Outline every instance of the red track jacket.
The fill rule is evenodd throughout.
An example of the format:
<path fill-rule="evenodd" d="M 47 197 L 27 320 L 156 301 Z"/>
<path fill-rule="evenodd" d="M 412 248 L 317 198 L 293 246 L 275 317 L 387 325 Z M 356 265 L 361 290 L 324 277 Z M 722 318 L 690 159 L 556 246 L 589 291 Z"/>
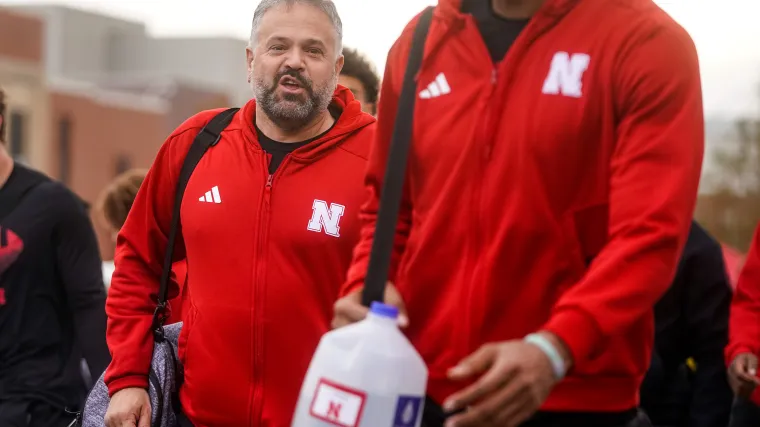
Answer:
<path fill-rule="evenodd" d="M 347 89 L 339 87 L 333 102 L 344 111 L 328 135 L 291 153 L 272 177 L 268 176 L 268 157 L 259 146 L 253 120 L 256 105 L 251 100 L 238 114 L 224 132 L 220 143 L 207 152 L 189 180 L 181 210 L 182 236 L 176 258 L 187 258 L 187 283 L 179 351 L 186 373 L 181 393 L 183 409 L 196 426 L 289 426 L 304 374 L 321 335 L 329 330 L 332 310 L 361 230 L 357 211 L 367 195 L 362 184 L 375 118 L 361 112 L 361 106 Z M 182 162 L 200 128 L 220 111 L 207 111 L 188 120 L 169 137 L 154 161 L 118 239 L 115 272 L 106 307 L 109 319 L 107 337 L 114 358 L 105 378 L 111 393 L 127 387 L 146 387 L 154 339 L 149 330 L 167 238 L 175 188 Z"/>
<path fill-rule="evenodd" d="M 418 81 L 413 145 L 391 276 L 404 297 L 410 316 L 409 336 L 430 368 L 429 391 L 438 402 L 465 385 L 447 381 L 445 372 L 484 343 L 515 339 L 541 329 L 552 331 L 567 343 L 577 363 L 566 379 L 557 386 L 542 409 L 562 411 L 615 411 L 637 406 L 639 385 L 648 367 L 653 338 L 653 306 L 670 284 L 691 223 L 703 155 L 703 112 L 697 54 L 689 35 L 650 0 L 547 0 L 500 63 L 494 66 L 472 17 L 459 13 L 460 0 L 440 0 L 433 20 Z M 372 197 L 363 207 L 364 229 L 342 295 L 362 285 L 367 266 L 385 163 L 415 20 L 404 31 L 389 53 L 381 95 L 378 129 L 367 181 Z"/>
<path fill-rule="evenodd" d="M 730 314 L 729 333 L 729 343 L 726 349 L 726 361 L 729 366 L 740 353 L 751 353 L 760 357 L 760 224 L 757 229 L 734 293 Z M 760 387 L 752 394 L 752 401 L 760 406 Z"/>

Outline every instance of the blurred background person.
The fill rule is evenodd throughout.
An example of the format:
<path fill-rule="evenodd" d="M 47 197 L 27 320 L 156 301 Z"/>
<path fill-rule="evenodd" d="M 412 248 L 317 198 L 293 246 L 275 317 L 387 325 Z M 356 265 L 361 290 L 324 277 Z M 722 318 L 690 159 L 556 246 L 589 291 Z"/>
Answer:
<path fill-rule="evenodd" d="M 732 414 L 731 427 L 754 427 L 760 425 L 760 379 L 758 375 L 758 356 L 760 356 L 760 225 L 756 230 L 753 242 L 748 254 L 733 297 L 730 316 L 730 327 L 729 344 L 726 349 L 726 361 L 728 365 L 728 373 L 731 386 L 736 396 L 736 401 Z"/>
<path fill-rule="evenodd" d="M 140 187 L 148 170 L 137 169 L 133 169 L 122 174 L 116 177 L 112 183 L 105 189 L 99 198 L 97 209 L 95 216 L 103 219 L 108 230 L 108 234 L 115 245 L 118 233 L 125 221 Z M 104 282 L 107 288 L 110 286 L 111 279 L 114 268 L 114 264 L 113 260 L 104 260 L 103 264 Z"/>
<path fill-rule="evenodd" d="M 101 214 L 110 229 L 110 234 L 115 244 L 119 232 L 124 224 L 142 183 L 146 176 L 148 171 L 143 169 L 134 169 L 126 172 L 116 178 L 104 191 L 99 200 L 98 207 Z M 181 321 L 183 308 L 184 287 L 186 282 L 187 268 L 186 262 L 182 260 L 174 263 L 171 278 L 179 292 L 177 296 L 169 300 L 170 316 L 166 323 L 169 324 Z M 113 260 L 103 262 L 103 271 L 106 287 L 110 286 L 112 275 L 115 269 Z"/>
<path fill-rule="evenodd" d="M 68 412 L 81 409 L 87 387 L 81 368 L 81 358 L 86 360 L 90 377 L 98 378 L 111 360 L 105 340 L 105 291 L 102 280 L 101 263 L 95 234 L 83 201 L 63 186 L 40 173 L 15 162 L 6 151 L 4 130 L 6 125 L 4 93 L 0 88 L 0 426 L 66 426 L 74 417 Z"/>
<path fill-rule="evenodd" d="M 732 292 L 726 271 L 721 246 L 701 225 L 694 221 L 672 285 L 655 307 L 656 333 L 651 365 L 641 387 L 641 405 L 655 426 L 670 427 L 724 427 L 728 423 L 733 397 L 727 381 L 723 352 L 728 340 L 728 326 L 729 310 Z"/>
<path fill-rule="evenodd" d="M 344 48 L 343 52 L 344 58 L 344 66 L 340 74 L 338 82 L 339 84 L 348 88 L 362 105 L 363 111 L 376 116 L 376 111 L 379 92 L 380 79 L 372 63 L 356 49 Z"/>

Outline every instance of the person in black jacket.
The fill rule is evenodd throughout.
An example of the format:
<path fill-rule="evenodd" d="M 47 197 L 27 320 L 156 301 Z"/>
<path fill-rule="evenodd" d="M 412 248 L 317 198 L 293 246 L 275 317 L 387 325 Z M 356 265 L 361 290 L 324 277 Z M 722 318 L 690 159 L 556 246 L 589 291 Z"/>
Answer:
<path fill-rule="evenodd" d="M 103 285 L 99 252 L 93 228 L 82 201 L 62 185 L 39 173 L 14 162 L 7 152 L 0 133 L 0 426 L 49 427 L 65 427 L 76 417 L 71 414 L 81 407 L 86 392 L 81 360 L 86 360 L 91 378 L 99 377 L 111 361 L 105 338 L 105 289 Z M 0 90 L 0 129 L 3 129 L 3 98 Z"/>
<path fill-rule="evenodd" d="M 732 394 L 727 380 L 723 352 L 728 340 L 728 319 L 732 293 L 725 267 L 722 248 L 697 222 L 693 222 L 687 242 L 672 286 L 655 307 L 656 334 L 651 366 L 641 388 L 641 404 L 655 426 L 670 427 L 725 427 L 728 423 L 732 402 Z"/>

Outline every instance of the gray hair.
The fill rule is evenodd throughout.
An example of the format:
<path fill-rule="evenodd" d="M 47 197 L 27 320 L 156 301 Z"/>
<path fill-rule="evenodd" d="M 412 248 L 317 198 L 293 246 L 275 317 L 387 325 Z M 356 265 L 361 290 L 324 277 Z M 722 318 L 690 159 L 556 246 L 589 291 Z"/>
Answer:
<path fill-rule="evenodd" d="M 342 22 L 338 13 L 335 5 L 332 0 L 261 0 L 256 9 L 254 14 L 249 42 L 249 47 L 253 47 L 256 41 L 263 17 L 270 9 L 283 5 L 291 6 L 297 3 L 309 5 L 319 9 L 329 17 L 337 34 L 337 52 L 340 56 L 343 46 L 342 41 L 343 33 Z"/>

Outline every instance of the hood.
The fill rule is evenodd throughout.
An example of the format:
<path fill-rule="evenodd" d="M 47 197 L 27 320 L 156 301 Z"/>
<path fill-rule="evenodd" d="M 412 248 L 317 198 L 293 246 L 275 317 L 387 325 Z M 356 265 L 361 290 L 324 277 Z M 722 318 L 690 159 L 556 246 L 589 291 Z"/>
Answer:
<path fill-rule="evenodd" d="M 341 111 L 340 116 L 330 131 L 322 137 L 292 152 L 292 158 L 307 161 L 314 160 L 342 143 L 356 132 L 374 123 L 376 119 L 371 115 L 362 111 L 360 102 L 356 100 L 350 90 L 338 84 L 333 96 L 331 107 Z M 255 114 L 256 104 L 253 98 L 245 105 L 234 119 L 239 121 L 245 137 L 255 149 L 261 150 L 253 120 Z"/>

